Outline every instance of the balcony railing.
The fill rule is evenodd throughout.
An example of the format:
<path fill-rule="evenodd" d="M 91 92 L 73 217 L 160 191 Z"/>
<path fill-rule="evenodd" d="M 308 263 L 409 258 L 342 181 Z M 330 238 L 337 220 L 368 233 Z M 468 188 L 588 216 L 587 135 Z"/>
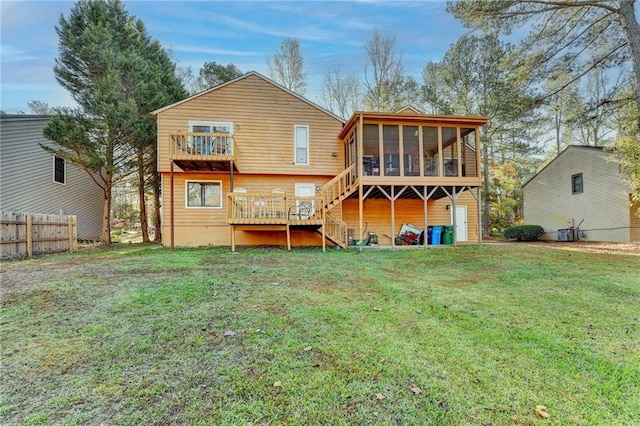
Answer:
<path fill-rule="evenodd" d="M 322 199 L 318 197 L 288 196 L 283 193 L 249 193 L 235 192 L 227 195 L 228 199 L 227 206 L 227 218 L 229 223 L 238 225 L 242 224 L 251 225 L 268 224 L 311 225 L 320 225 L 323 221 Z"/>
<path fill-rule="evenodd" d="M 170 134 L 170 155 L 173 160 L 201 160 L 226 161 L 233 160 L 238 161 L 239 153 L 233 137 L 226 133 L 175 132 Z"/>

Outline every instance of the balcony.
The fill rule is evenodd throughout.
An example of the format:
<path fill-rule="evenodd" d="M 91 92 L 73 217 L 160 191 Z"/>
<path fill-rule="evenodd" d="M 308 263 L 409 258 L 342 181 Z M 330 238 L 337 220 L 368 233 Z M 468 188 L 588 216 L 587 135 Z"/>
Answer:
<path fill-rule="evenodd" d="M 170 157 L 172 161 L 185 171 L 229 171 L 232 166 L 236 172 L 240 153 L 233 137 L 227 133 L 212 133 L 184 132 L 180 131 L 175 133 L 170 133 Z"/>

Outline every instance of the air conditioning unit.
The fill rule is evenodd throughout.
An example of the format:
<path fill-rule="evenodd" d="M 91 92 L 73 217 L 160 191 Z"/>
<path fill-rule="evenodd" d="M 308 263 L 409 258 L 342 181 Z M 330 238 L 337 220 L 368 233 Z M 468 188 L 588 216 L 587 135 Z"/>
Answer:
<path fill-rule="evenodd" d="M 564 228 L 562 229 L 558 229 L 558 236 L 557 241 L 560 242 L 571 242 L 575 240 L 575 232 L 574 228 Z"/>

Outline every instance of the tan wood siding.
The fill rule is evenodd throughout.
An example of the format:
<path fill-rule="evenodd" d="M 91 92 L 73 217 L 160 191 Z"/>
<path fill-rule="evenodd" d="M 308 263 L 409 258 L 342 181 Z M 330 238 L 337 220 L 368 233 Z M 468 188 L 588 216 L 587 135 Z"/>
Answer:
<path fill-rule="evenodd" d="M 178 130 L 187 131 L 189 120 L 232 122 L 234 126 L 233 135 L 240 152 L 241 174 L 259 173 L 263 174 L 328 175 L 335 175 L 344 169 L 344 152 L 336 136 L 343 126 L 340 121 L 264 80 L 256 76 L 249 76 L 230 84 L 192 99 L 187 102 L 168 109 L 158 114 L 159 171 L 169 171 L 169 134 Z M 294 125 L 309 125 L 309 165 L 294 165 Z"/>
<path fill-rule="evenodd" d="M 420 229 L 424 229 L 424 205 L 422 199 L 400 199 L 395 201 L 395 230 L 391 229 L 391 201 L 386 199 L 364 199 L 364 221 L 366 225 L 365 238 L 368 232 L 376 232 L 379 236 L 380 245 L 391 245 L 391 235 L 397 235 L 403 223 L 411 224 Z M 478 243 L 477 203 L 472 195 L 467 191 L 460 195 L 456 204 L 467 206 L 467 225 L 468 243 Z M 439 200 L 429 200 L 427 214 L 428 226 L 439 225 L 451 225 L 451 212 L 445 207 L 452 202 L 447 197 Z M 342 220 L 346 222 L 349 228 L 357 235 L 358 231 L 358 199 L 350 199 L 343 202 Z"/>
<path fill-rule="evenodd" d="M 584 240 L 595 241 L 628 242 L 630 237 L 630 219 L 629 198 L 630 188 L 622 182 L 617 163 L 611 161 L 611 153 L 589 147 L 570 146 L 526 184 L 523 190 L 524 196 L 524 214 L 525 224 L 541 225 L 546 230 L 545 239 L 556 240 L 558 229 L 566 228 L 573 224 L 577 225 L 584 219 L 580 227 L 585 233 Z M 572 194 L 571 176 L 579 173 L 583 174 L 583 193 Z"/>
<path fill-rule="evenodd" d="M 230 190 L 230 174 L 214 173 L 174 173 L 174 202 L 175 244 L 189 246 L 210 244 L 219 245 L 230 245 L 230 227 L 227 222 L 226 195 Z M 248 192 L 269 193 L 274 189 L 282 189 L 287 195 L 295 195 L 295 183 L 314 183 L 318 188 L 331 179 L 330 176 L 245 175 L 234 175 L 234 187 L 246 188 Z M 186 181 L 222 181 L 223 204 L 221 208 L 187 208 L 185 200 Z M 239 226 L 236 236 L 239 245 L 252 244 L 273 244 L 282 245 L 286 244 L 286 237 L 278 232 L 242 231 Z M 164 242 L 170 241 L 170 203 L 171 185 L 169 173 L 163 173 L 162 216 Z M 313 232 L 296 232 L 292 234 L 293 245 L 318 245 L 322 243 Z"/>

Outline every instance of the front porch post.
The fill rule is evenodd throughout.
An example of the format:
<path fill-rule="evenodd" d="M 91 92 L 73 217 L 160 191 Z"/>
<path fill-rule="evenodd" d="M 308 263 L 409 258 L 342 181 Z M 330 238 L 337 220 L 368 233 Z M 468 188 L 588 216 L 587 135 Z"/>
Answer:
<path fill-rule="evenodd" d="M 231 251 L 234 252 L 236 251 L 235 242 L 235 225 L 231 225 Z"/>

